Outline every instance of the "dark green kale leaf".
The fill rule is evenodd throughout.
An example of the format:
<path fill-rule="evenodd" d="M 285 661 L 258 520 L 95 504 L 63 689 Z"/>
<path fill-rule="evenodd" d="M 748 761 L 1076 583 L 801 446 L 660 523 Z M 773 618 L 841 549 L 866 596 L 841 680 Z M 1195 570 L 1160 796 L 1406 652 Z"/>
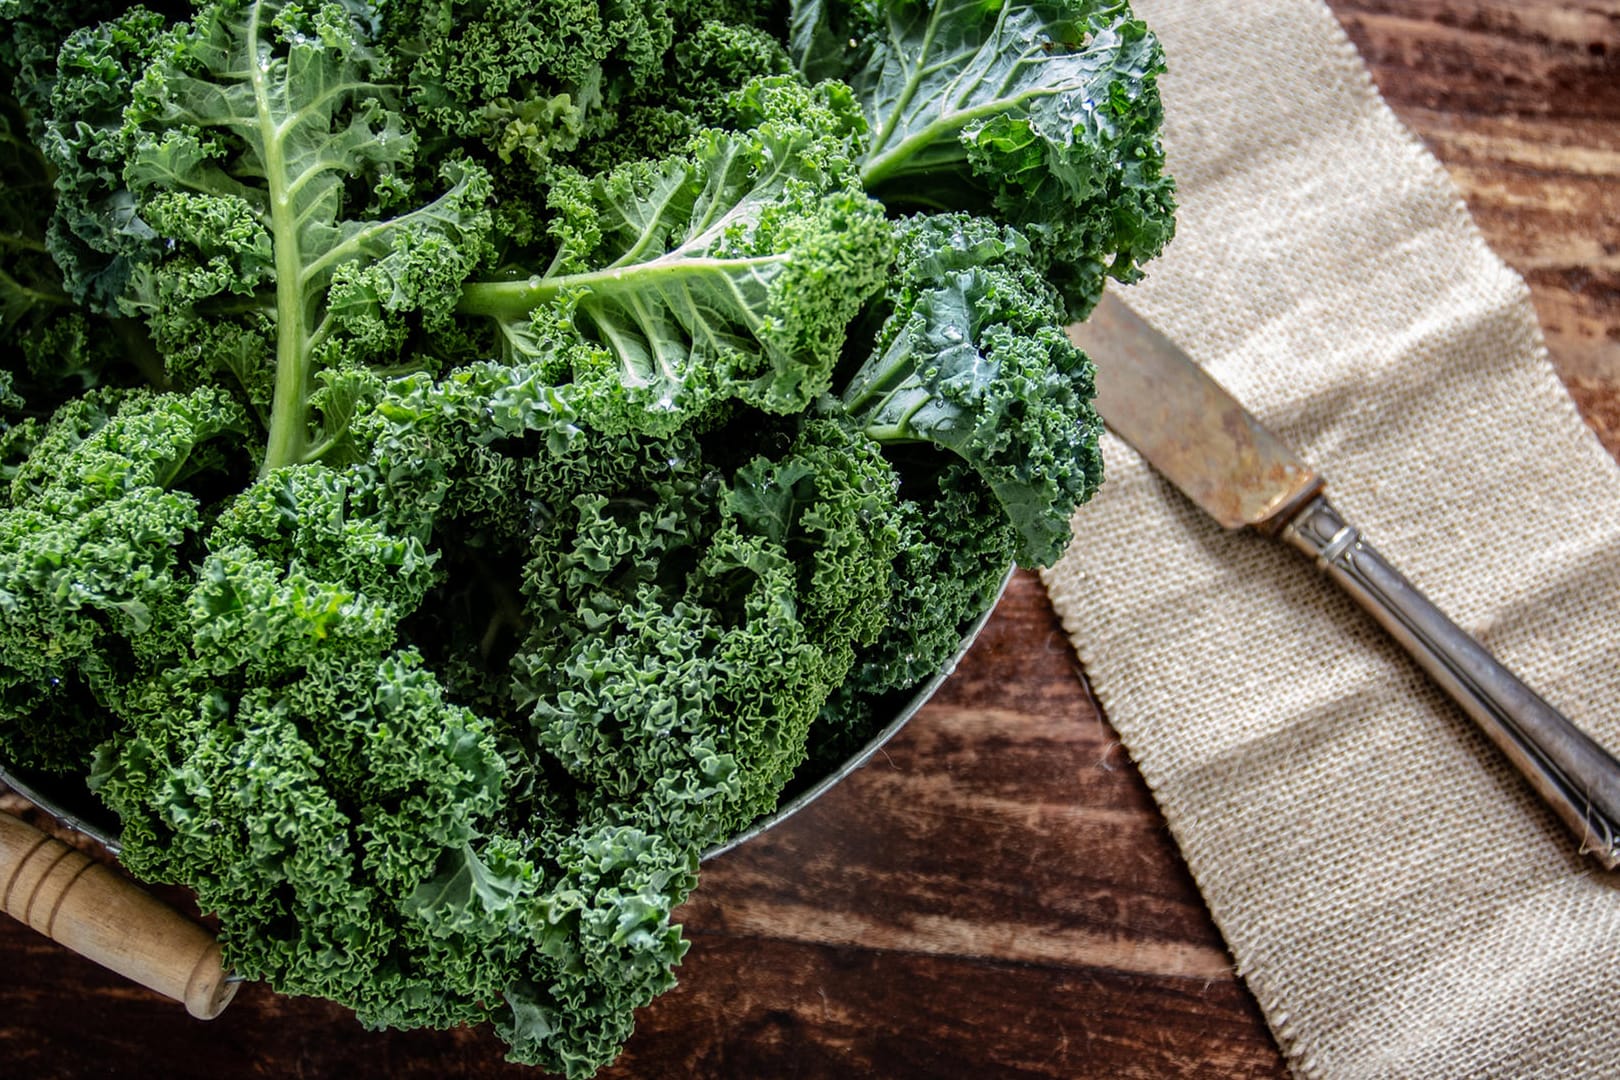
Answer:
<path fill-rule="evenodd" d="M 59 195 L 55 166 L 42 144 L 50 141 L 38 117 L 10 94 L 0 90 L 0 384 L 0 478 L 4 478 L 33 436 L 29 432 L 59 405 L 93 386 L 141 383 L 164 388 L 163 364 L 139 324 L 79 308 L 72 274 L 64 274 L 51 223 Z M 45 12 L 32 12 L 45 21 L 22 26 L 23 12 L 13 10 L 13 48 L 26 51 L 46 40 L 55 43 L 68 30 L 50 21 Z M 49 66 L 35 70 L 37 94 L 47 96 L 57 83 L 54 48 Z M 0 82 L 8 81 L 5 64 L 0 62 Z M 45 35 L 36 42 L 29 34 Z"/>
<path fill-rule="evenodd" d="M 1061 330 L 1060 304 L 1018 232 L 982 218 L 949 214 L 911 219 L 884 306 L 888 313 L 870 356 L 852 376 L 842 395 L 843 410 L 871 437 L 884 444 L 931 443 L 961 457 L 984 480 L 1020 537 L 1018 560 L 1026 566 L 1050 565 L 1069 541 L 1071 512 L 1093 494 L 1103 479 L 1098 443 L 1103 423 L 1090 404 L 1094 391 L 1093 366 Z"/>
<path fill-rule="evenodd" d="M 1156 80 L 1164 65 L 1158 41 L 1122 0 L 1043 0 L 989 5 L 968 0 L 901 0 L 874 6 L 866 0 L 797 0 L 792 16 L 796 57 L 808 77 L 841 77 L 854 88 L 869 116 L 873 135 L 860 172 L 868 191 L 896 208 L 969 210 L 1017 225 L 1030 239 L 1065 298 L 1068 316 L 1080 318 L 1095 304 L 1107 276 L 1126 283 L 1139 277 L 1139 265 L 1156 255 L 1173 234 L 1173 185 L 1164 174 L 1158 131 L 1162 116 Z"/>
<path fill-rule="evenodd" d="M 123 174 L 131 149 L 132 134 L 123 123 L 134 85 L 165 44 L 168 19 L 137 6 L 115 18 L 85 27 L 67 36 L 59 55 L 58 75 L 51 92 L 40 143 L 55 174 L 56 205 L 49 232 L 49 249 L 74 300 L 103 315 L 120 316 L 119 299 L 127 288 L 133 265 L 153 257 L 161 241 L 137 212 L 136 197 L 125 184 Z"/>
<path fill-rule="evenodd" d="M 106 735 L 111 724 L 104 705 L 124 681 L 169 665 L 177 642 L 172 631 L 191 584 L 187 558 L 203 528 L 202 501 L 192 490 L 228 473 L 228 448 L 247 426 L 246 416 L 218 391 L 200 390 L 185 396 L 109 389 L 89 392 L 62 408 L 40 432 L 26 460 L 14 469 L 0 516 L 0 750 L 9 762 L 43 768 L 82 770 L 97 739 Z"/>
<path fill-rule="evenodd" d="M 0 0 L 0 96 L 13 96 L 21 112 L 29 118 L 31 136 L 39 134 L 38 120 L 53 92 L 58 73 L 57 64 L 61 44 L 76 30 L 138 8 L 126 0 L 91 0 L 70 4 L 46 0 Z M 148 7 L 176 18 L 187 10 L 183 0 L 156 0 Z"/>
<path fill-rule="evenodd" d="M 813 782 L 837 768 L 896 716 L 912 692 L 945 669 L 972 623 L 993 605 L 1018 551 L 1019 537 L 983 480 L 966 463 L 928 447 L 914 447 L 897 466 L 905 479 L 900 506 L 900 543 L 892 568 L 886 627 L 874 642 L 858 649 L 851 673 L 824 705 L 816 724 L 811 756 L 800 774 Z"/>

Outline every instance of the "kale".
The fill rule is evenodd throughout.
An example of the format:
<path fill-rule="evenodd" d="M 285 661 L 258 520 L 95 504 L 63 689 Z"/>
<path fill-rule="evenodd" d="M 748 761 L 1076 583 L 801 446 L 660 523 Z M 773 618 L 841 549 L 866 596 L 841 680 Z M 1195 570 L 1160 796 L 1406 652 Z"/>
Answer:
<path fill-rule="evenodd" d="M 680 0 L 629 6 L 597 0 L 235 0 L 79 7 L 0 1 L 0 757 L 8 763 L 84 778 L 119 819 L 123 865 L 146 880 L 186 884 L 218 919 L 228 964 L 283 991 L 334 998 L 374 1027 L 491 1023 L 519 1060 L 582 1077 L 611 1060 L 688 948 L 672 915 L 696 883 L 700 855 L 773 810 L 789 787 L 862 745 L 896 701 L 939 670 L 993 599 L 1010 563 L 1048 564 L 1069 541 L 1068 518 L 1101 482 L 1090 364 L 1061 330 L 1111 277 L 1129 281 L 1170 236 L 1170 189 L 1157 154 L 1157 44 L 1122 3 Z"/>

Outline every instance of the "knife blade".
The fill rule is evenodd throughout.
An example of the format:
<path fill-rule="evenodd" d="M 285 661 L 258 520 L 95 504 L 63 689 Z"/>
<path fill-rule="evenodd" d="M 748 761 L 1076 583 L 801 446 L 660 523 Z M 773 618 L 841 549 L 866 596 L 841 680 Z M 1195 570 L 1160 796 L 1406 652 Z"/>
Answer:
<path fill-rule="evenodd" d="M 1227 529 L 1248 526 L 1272 532 L 1324 487 L 1321 478 L 1170 340 L 1110 293 L 1105 295 L 1088 320 L 1069 329 L 1071 339 L 1098 362 L 1096 406 L 1112 430 L 1141 453 L 1151 465 Z"/>
<path fill-rule="evenodd" d="M 1097 364 L 1097 407 L 1108 426 L 1211 517 L 1228 529 L 1247 528 L 1280 539 L 1303 553 L 1378 622 L 1490 738 L 1579 842 L 1580 850 L 1611 870 L 1620 867 L 1620 761 L 1531 689 L 1446 616 L 1388 562 L 1326 498 L 1324 480 L 1167 337 L 1111 294 L 1106 294 L 1090 318 L 1069 328 L 1069 338 Z"/>

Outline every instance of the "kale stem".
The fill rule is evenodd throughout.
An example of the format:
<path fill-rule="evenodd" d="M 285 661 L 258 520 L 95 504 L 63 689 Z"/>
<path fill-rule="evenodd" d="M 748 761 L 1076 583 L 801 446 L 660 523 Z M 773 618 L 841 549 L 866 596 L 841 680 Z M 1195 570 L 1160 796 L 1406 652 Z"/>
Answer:
<path fill-rule="evenodd" d="M 461 299 L 456 310 L 463 314 L 495 317 L 520 318 L 556 295 L 558 289 L 552 284 L 556 279 L 537 278 L 521 281 L 499 282 L 472 282 L 463 286 Z"/>
<path fill-rule="evenodd" d="M 886 424 L 884 425 L 870 425 L 863 428 L 863 433 L 879 444 L 888 445 L 905 442 L 917 443 L 927 441 L 906 424 Z"/>
<path fill-rule="evenodd" d="M 913 366 L 905 356 L 895 358 L 895 348 L 891 345 L 875 363 L 861 369 L 847 387 L 843 396 L 843 403 L 847 412 L 856 412 L 864 409 L 875 399 L 891 396 L 895 384 L 902 382 L 913 372 Z"/>
<path fill-rule="evenodd" d="M 263 151 L 265 179 L 269 194 L 268 207 L 276 266 L 276 374 L 266 451 L 261 476 L 278 467 L 303 461 L 307 448 L 308 432 L 307 407 L 310 379 L 310 354 L 297 214 L 288 186 L 282 129 L 277 125 L 266 80 L 267 64 L 248 63 Z M 254 3 L 246 34 L 253 50 L 263 48 L 260 27 L 261 4 Z"/>
<path fill-rule="evenodd" d="M 7 285 L 8 289 L 36 304 L 41 304 L 55 307 L 68 306 L 71 302 L 70 298 L 59 290 L 35 288 L 23 284 L 0 269 L 0 283 Z"/>
<path fill-rule="evenodd" d="M 909 160 L 921 151 L 943 141 L 975 120 L 1007 112 L 1012 102 L 1006 98 L 994 98 L 973 108 L 945 112 L 937 118 L 908 136 L 883 153 L 868 158 L 861 168 L 862 185 L 870 190 L 905 168 Z"/>
<path fill-rule="evenodd" d="M 0 233 L 0 247 L 44 254 L 49 251 L 44 242 L 16 233 Z"/>
<path fill-rule="evenodd" d="M 525 280 L 472 282 L 464 285 L 456 310 L 462 314 L 500 318 L 520 318 L 568 290 L 588 291 L 599 297 L 619 292 L 635 293 L 662 279 L 715 274 L 723 277 L 733 274 L 739 269 L 758 270 L 788 260 L 786 254 L 731 258 L 684 257 L 678 251 L 650 261 L 632 266 L 551 277 L 536 276 Z"/>

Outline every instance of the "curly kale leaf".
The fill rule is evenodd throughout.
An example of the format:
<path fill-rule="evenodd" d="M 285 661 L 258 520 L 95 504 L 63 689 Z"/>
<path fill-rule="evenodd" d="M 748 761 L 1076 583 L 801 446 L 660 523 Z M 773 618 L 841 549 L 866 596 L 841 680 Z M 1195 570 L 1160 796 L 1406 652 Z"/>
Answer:
<path fill-rule="evenodd" d="M 566 838 L 557 854 L 558 874 L 535 898 L 525 923 L 529 935 L 553 963 L 530 977 L 514 981 L 504 991 L 505 1008 L 494 1017 L 497 1032 L 511 1045 L 510 1060 L 549 1068 L 571 1078 L 587 1078 L 614 1058 L 634 1029 L 634 1010 L 675 985 L 673 968 L 685 954 L 688 944 L 670 918 L 671 911 L 689 894 L 697 879 L 697 849 L 678 846 L 659 834 L 628 827 L 583 830 Z"/>
<path fill-rule="evenodd" d="M 0 96 L 14 96 L 21 112 L 28 117 L 28 134 L 38 136 L 41 115 L 53 92 L 58 74 L 58 53 L 64 41 L 78 28 L 116 17 L 137 7 L 126 0 L 90 0 L 69 4 L 48 0 L 0 0 Z M 150 6 L 162 11 L 184 11 L 184 0 L 155 0 Z"/>
<path fill-rule="evenodd" d="M 129 148 L 123 172 L 141 219 L 156 236 L 152 257 L 134 266 L 119 305 L 146 319 L 177 380 L 187 384 L 224 377 L 258 409 L 268 430 L 263 469 L 317 459 L 342 439 L 342 432 L 316 415 L 312 402 L 323 368 L 394 362 L 414 328 L 448 321 L 463 279 L 480 258 L 489 226 L 487 177 L 477 167 L 451 160 L 441 166 L 442 195 L 390 217 L 364 217 L 373 187 L 387 188 L 413 164 L 417 139 L 400 113 L 385 58 L 372 47 L 357 13 L 335 2 L 308 8 L 266 0 L 221 0 L 170 33 L 132 92 L 121 137 Z M 93 244 L 94 234 L 81 228 L 80 240 Z"/>
<path fill-rule="evenodd" d="M 650 451 L 638 483 L 620 492 L 578 496 L 552 513 L 524 579 L 530 610 L 540 614 L 516 660 L 536 704 L 532 716 L 537 742 L 581 784 L 591 812 L 704 847 L 725 838 L 771 808 L 805 754 L 809 727 L 820 705 L 847 674 L 857 645 L 871 643 L 883 624 L 898 540 L 894 474 L 875 446 L 831 420 L 811 421 L 781 458 L 756 458 L 739 470 L 729 491 L 710 481 L 691 444 Z"/>
<path fill-rule="evenodd" d="M 419 651 L 398 642 L 400 625 L 438 580 L 437 559 L 423 541 L 432 508 L 410 505 L 418 493 L 410 484 L 394 491 L 374 468 L 358 462 L 342 468 L 307 464 L 273 469 L 218 506 L 165 606 L 154 612 L 154 660 L 98 687 L 100 699 L 123 723 L 97 756 L 92 785 L 121 819 L 124 863 L 147 879 L 188 882 L 222 922 L 222 943 L 234 968 L 286 992 L 317 994 L 350 1004 L 368 1022 L 404 1025 L 467 1023 L 488 1017 L 481 1001 L 497 1000 L 512 970 L 441 934 L 445 926 L 411 905 L 456 852 L 507 872 L 510 850 L 487 826 L 502 804 L 506 771 L 491 720 L 451 700 Z"/>
<path fill-rule="evenodd" d="M 667 434 L 736 400 L 777 414 L 799 411 L 828 387 L 848 325 L 862 302 L 881 282 L 892 252 L 892 230 L 879 205 L 851 188 L 851 149 L 862 123 L 845 93 L 808 91 L 783 78 L 756 86 L 743 106 L 758 125 L 740 134 L 708 129 L 695 139 L 689 153 L 661 161 L 631 163 L 602 176 L 564 176 L 550 191 L 557 255 L 546 272 L 515 280 L 469 282 L 458 307 L 463 314 L 495 318 L 513 352 L 545 359 L 570 373 L 580 414 L 603 430 Z"/>
<path fill-rule="evenodd" d="M 40 653 L 33 633 L 49 638 L 54 659 L 93 653 L 104 637 L 136 640 L 153 622 L 153 611 L 186 568 L 179 546 L 200 524 L 198 499 L 186 490 L 186 482 L 205 472 L 223 472 L 224 460 L 218 441 L 228 444 L 245 427 L 245 417 L 217 391 L 201 390 L 185 396 L 134 391 L 90 392 L 58 411 L 11 482 L 10 505 L 0 520 L 9 538 L 0 555 L 0 607 L 19 636 L 10 642 L 18 658 Z"/>
<path fill-rule="evenodd" d="M 968 626 L 991 607 L 1018 550 L 1019 536 L 985 483 L 966 463 L 928 448 L 918 448 L 896 467 L 906 476 L 900 506 L 900 544 L 892 569 L 886 627 L 875 641 L 858 649 L 850 675 L 826 702 L 816 723 L 812 754 L 801 773 L 817 780 L 836 768 L 895 716 L 908 693 L 941 671 L 959 648 Z"/>
<path fill-rule="evenodd" d="M 430 617 L 450 597 L 455 620 L 471 628 L 452 647 L 474 652 L 460 697 L 497 697 L 474 684 L 513 680 L 502 709 L 519 721 L 503 743 L 510 801 L 487 840 L 445 847 L 405 901 L 435 949 L 475 957 L 486 981 L 511 980 L 487 1002 L 505 1002 L 494 1019 L 517 1057 L 581 1076 L 610 1057 L 630 1029 L 632 1010 L 671 984 L 670 968 L 686 947 L 668 918 L 691 884 L 697 851 L 770 809 L 801 759 L 818 709 L 881 628 L 899 542 L 894 472 L 872 443 L 834 419 L 778 421 L 783 447 L 773 456 L 731 447 L 736 433 L 610 434 L 575 423 L 570 388 L 548 386 L 534 367 L 490 364 L 431 380 L 419 374 L 391 385 L 357 430 L 372 468 L 405 503 L 435 507 L 434 544 L 445 546 L 448 576 L 421 607 Z M 522 564 L 519 580 L 504 581 L 501 567 Z"/>
<path fill-rule="evenodd" d="M 0 479 L 29 442 L 28 426 L 48 417 L 56 407 L 92 386 L 143 382 L 161 388 L 165 385 L 161 361 L 139 324 L 127 319 L 107 319 L 76 306 L 71 274 L 65 275 L 49 224 L 61 193 L 56 186 L 50 155 L 28 134 L 31 122 L 17 100 L 0 92 L 0 379 L 7 387 L 0 395 Z"/>
<path fill-rule="evenodd" d="M 117 683 L 154 665 L 164 666 L 176 642 L 172 630 L 190 587 L 189 558 L 203 524 L 200 500 L 189 488 L 226 474 L 227 448 L 247 426 L 246 416 L 218 391 L 200 390 L 187 396 L 103 389 L 89 393 L 62 408 L 40 432 L 26 460 L 14 469 L 0 521 L 0 745 L 10 762 L 41 767 L 82 769 L 96 740 L 106 735 L 112 723 L 103 706 Z"/>
<path fill-rule="evenodd" d="M 445 939 L 411 902 L 441 870 L 447 852 L 475 851 L 483 861 L 500 865 L 482 825 L 498 807 L 505 771 L 488 721 L 445 700 L 442 689 L 412 651 L 379 650 L 371 643 L 289 632 L 282 640 L 295 658 L 283 678 L 260 681 L 224 672 L 207 681 L 193 671 L 152 678 L 125 691 L 127 728 L 99 754 L 92 785 L 121 818 L 124 865 L 148 879 L 191 883 L 203 908 L 220 913 L 222 945 L 234 969 L 289 993 L 319 994 L 354 1007 L 363 1021 L 407 1026 L 477 1022 L 488 1014 L 479 1001 L 501 993 L 504 964 L 477 964 L 478 951 Z"/>
<path fill-rule="evenodd" d="M 726 99 L 751 79 L 792 70 L 785 48 L 763 26 L 772 13 L 752 3 L 666 2 L 621 3 L 614 0 L 562 0 L 540 5 L 521 0 L 390 0 L 379 5 L 380 39 L 398 61 L 398 75 L 412 109 L 445 150 L 472 155 L 495 175 L 501 248 L 522 248 L 533 208 L 523 205 L 537 183 L 549 185 L 559 165 L 599 173 L 633 159 L 668 156 L 704 126 L 722 123 Z"/>
<path fill-rule="evenodd" d="M 1027 3 L 986 4 L 965 0 L 896 0 L 873 9 L 865 0 L 796 0 L 792 16 L 796 53 L 806 75 L 846 78 L 869 113 L 873 135 L 860 171 L 867 189 L 890 205 L 930 210 L 955 209 L 994 214 L 1024 230 L 1048 264 L 1074 318 L 1093 307 L 1108 275 L 1127 283 L 1139 277 L 1139 265 L 1157 254 L 1172 235 L 1173 186 L 1164 175 L 1158 129 L 1162 116 L 1156 80 L 1164 65 L 1158 41 L 1121 0 L 1037 0 Z"/>
<path fill-rule="evenodd" d="M 771 33 L 746 24 L 711 19 L 678 29 L 676 43 L 667 56 L 664 75 L 625 99 L 616 111 L 612 128 L 585 142 L 571 163 L 584 172 L 605 172 L 631 160 L 666 157 L 681 150 L 704 127 L 737 127 L 732 103 L 738 93 L 763 76 L 789 75 L 794 69 L 784 46 Z"/>
<path fill-rule="evenodd" d="M 135 195 L 125 185 L 123 173 L 130 152 L 132 133 L 124 126 L 124 114 L 135 84 L 165 44 L 168 19 L 137 6 L 118 17 L 77 30 L 65 39 L 58 58 L 58 73 L 49 98 L 40 145 L 55 172 L 56 203 L 49 230 L 49 251 L 63 274 L 64 286 L 76 301 L 103 315 L 116 316 L 134 265 L 153 256 L 159 237 L 137 212 Z"/>
<path fill-rule="evenodd" d="M 541 177 L 553 160 L 574 150 L 582 140 L 612 126 L 619 102 L 659 75 L 677 30 L 663 0 L 627 4 L 596 0 L 564 0 L 538 5 L 526 0 L 391 0 L 380 5 L 381 38 L 400 63 L 400 77 L 413 108 L 435 133 L 479 145 L 493 167 L 517 162 Z"/>
<path fill-rule="evenodd" d="M 1068 543 L 1070 514 L 1102 483 L 1102 462 L 1098 445 L 1102 423 L 1090 404 L 1094 395 L 1093 366 L 1062 332 L 1058 298 L 1038 271 L 1021 234 L 981 218 L 954 214 L 917 218 L 910 223 L 894 279 L 884 299 L 891 312 L 878 333 L 872 354 L 851 378 L 841 397 L 845 412 L 879 443 L 929 442 L 963 458 L 987 484 L 1020 536 L 1019 560 L 1028 566 L 1050 565 Z"/>

